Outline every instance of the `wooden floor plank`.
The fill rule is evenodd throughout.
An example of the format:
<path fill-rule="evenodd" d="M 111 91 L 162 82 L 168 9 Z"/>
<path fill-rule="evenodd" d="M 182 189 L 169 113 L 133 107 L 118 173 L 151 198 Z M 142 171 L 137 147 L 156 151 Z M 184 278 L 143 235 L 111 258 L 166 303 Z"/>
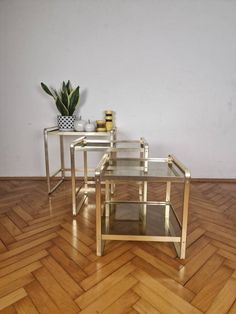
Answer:
<path fill-rule="evenodd" d="M 132 264 L 134 265 L 148 274 L 153 278 L 157 280 L 173 292 L 180 296 L 182 298 L 189 302 L 194 298 L 195 294 L 191 291 L 176 281 L 171 278 L 166 276 L 166 275 L 150 264 L 148 263 L 144 260 L 138 257 L 136 257 L 132 260 Z"/>
<path fill-rule="evenodd" d="M 16 248 L 3 253 L 0 256 L 0 261 L 5 260 L 11 257 L 19 254 L 23 252 L 39 245 L 42 243 L 46 242 L 57 237 L 57 234 L 55 233 L 53 233 L 38 239 Z"/>
<path fill-rule="evenodd" d="M 0 288 L 7 284 L 8 284 L 19 278 L 23 277 L 28 274 L 29 274 L 38 269 L 42 267 L 42 264 L 38 261 L 36 261 L 11 273 L 6 275 L 5 276 L 1 278 L 0 284 Z"/>
<path fill-rule="evenodd" d="M 116 259 L 102 268 L 100 269 L 95 273 L 89 276 L 81 282 L 81 284 L 82 288 L 86 290 L 86 291 L 95 285 L 102 280 L 115 271 L 128 262 L 133 259 L 134 255 L 130 252 L 127 252 Z"/>
<path fill-rule="evenodd" d="M 202 267 L 213 254 L 217 251 L 216 248 L 209 244 L 195 256 L 181 269 L 180 268 L 179 274 L 181 278 L 181 283 L 184 284 Z"/>
<path fill-rule="evenodd" d="M 36 229 L 47 226 L 48 224 L 53 223 L 58 223 L 58 225 L 59 225 L 64 222 L 64 217 L 65 219 L 63 212 L 59 217 L 57 216 L 55 217 L 50 215 L 46 217 L 45 216 L 42 218 L 45 218 L 40 220 L 44 220 L 36 223 L 36 219 L 33 220 L 29 222 L 29 225 L 23 229 L 21 230 L 24 232 L 29 232 Z"/>
<path fill-rule="evenodd" d="M 2 241 L 1 239 L 0 242 L 0 253 L 4 252 L 8 249 L 7 248 Z"/>
<path fill-rule="evenodd" d="M 148 263 L 149 263 L 168 276 L 177 281 L 181 281 L 180 280 L 179 272 L 175 269 L 160 260 L 144 250 L 136 246 L 132 248 L 132 252 L 139 257 L 143 259 Z"/>
<path fill-rule="evenodd" d="M 34 275 L 41 285 L 52 299 L 60 310 L 64 313 L 76 313 L 80 310 L 76 304 L 72 299 L 68 293 L 62 288 L 51 274 L 43 267 L 42 268 L 35 271 Z"/>
<path fill-rule="evenodd" d="M 228 312 L 230 314 L 235 314 L 236 312 L 236 300 L 231 307 Z"/>
<path fill-rule="evenodd" d="M 39 312 L 39 313 L 46 314 L 61 314 L 60 310 L 59 309 L 39 283 L 38 281 L 34 281 L 25 287 L 27 293 L 35 306 Z"/>
<path fill-rule="evenodd" d="M 117 300 L 130 289 L 135 285 L 137 284 L 137 280 L 131 276 L 129 275 L 120 281 L 110 289 L 107 291 L 99 298 L 94 302 L 81 311 L 81 313 L 86 314 L 97 313 L 101 313 Z"/>
<path fill-rule="evenodd" d="M 199 254 L 206 246 L 210 244 L 211 240 L 205 236 L 205 234 L 202 236 L 196 241 L 191 244 L 191 246 L 189 246 L 187 250 L 186 257 L 185 259 L 180 261 L 183 265 L 185 265 Z"/>
<path fill-rule="evenodd" d="M 60 249 L 56 246 L 54 246 L 50 248 L 49 247 L 48 251 L 53 258 L 67 271 L 74 280 L 78 283 L 87 277 L 86 273 L 71 259 Z"/>
<path fill-rule="evenodd" d="M 130 308 L 139 300 L 139 296 L 136 294 L 131 290 L 129 290 L 113 303 L 104 311 L 101 313 L 108 314 L 113 313 L 120 314 L 127 313 Z"/>
<path fill-rule="evenodd" d="M 15 206 L 13 209 L 14 212 L 26 222 L 28 222 L 34 219 L 33 218 L 29 213 L 28 213 L 20 206 Z"/>
<path fill-rule="evenodd" d="M 128 314 L 138 314 L 138 312 L 133 308 L 132 308 L 128 310 L 127 313 Z"/>
<path fill-rule="evenodd" d="M 21 234 L 22 233 L 20 229 L 10 220 L 12 219 L 10 219 L 6 216 L 1 218 L 0 217 L 0 222 L 13 237 L 17 237 L 16 236 Z"/>
<path fill-rule="evenodd" d="M 16 263 L 22 259 L 26 258 L 35 254 L 48 248 L 52 246 L 52 243 L 49 241 L 45 242 L 42 242 L 44 243 L 34 246 L 36 247 L 31 248 L 28 250 L 24 250 L 24 251 L 9 258 L 5 259 L 2 261 L 0 261 L 0 269 L 8 266 L 9 265 Z"/>
<path fill-rule="evenodd" d="M 15 303 L 19 300 L 27 296 L 27 295 L 26 291 L 22 288 L 20 288 L 9 294 L 5 296 L 0 298 L 0 310 L 1 310 L 10 305 Z"/>
<path fill-rule="evenodd" d="M 197 228 L 192 232 L 189 234 L 188 233 L 187 242 L 187 247 L 188 247 L 193 243 L 199 239 L 205 232 L 205 230 L 201 228 L 197 227 L 199 228 Z"/>
<path fill-rule="evenodd" d="M 15 309 L 14 305 L 11 305 L 1 310 L 1 314 L 17 314 L 16 310 Z"/>
<path fill-rule="evenodd" d="M 117 283 L 129 274 L 135 270 L 135 268 L 131 263 L 127 263 L 109 276 L 87 291 L 82 295 L 75 300 L 78 305 L 82 309 L 86 308 L 87 306 L 97 299 L 107 291 L 115 284 Z"/>
<path fill-rule="evenodd" d="M 35 280 L 32 274 L 30 273 L 31 274 L 27 274 L 12 281 L 6 283 L 0 287 L 0 297 L 4 296 L 16 290 L 16 289 L 23 288 L 28 284 Z"/>
<path fill-rule="evenodd" d="M 212 239 L 211 244 L 216 247 L 232 253 L 232 254 L 236 255 L 236 248 L 234 248 L 228 245 L 218 241 L 214 240 L 213 241 Z"/>
<path fill-rule="evenodd" d="M 6 246 L 7 246 L 11 243 L 14 243 L 15 241 L 14 237 L 10 234 L 6 228 L 0 223 L 0 238 L 2 243 Z"/>
<path fill-rule="evenodd" d="M 192 301 L 191 303 L 199 309 L 204 312 L 206 312 L 209 307 L 210 307 L 217 295 L 223 287 L 232 274 L 232 270 L 223 266 L 222 265 L 208 281 L 204 287 L 196 296 Z"/>
<path fill-rule="evenodd" d="M 61 225 L 63 229 L 67 230 L 68 232 L 74 236 L 75 236 L 80 240 L 86 245 L 88 246 L 92 245 L 95 241 L 94 237 L 90 237 L 85 233 L 81 231 L 76 220 L 74 220 L 72 224 L 66 223 L 65 223 Z"/>
<path fill-rule="evenodd" d="M 2 277 L 11 273 L 25 266 L 34 263 L 32 262 L 36 262 L 40 259 L 48 255 L 48 253 L 46 250 L 42 250 L 37 253 L 30 255 L 32 256 L 26 257 L 26 258 L 12 264 L 4 268 L 0 269 L 0 277 Z"/>
<path fill-rule="evenodd" d="M 67 241 L 60 237 L 56 237 L 58 238 L 53 239 L 53 243 L 59 248 L 68 256 L 77 264 L 83 269 L 85 267 L 89 264 L 89 260 L 77 250 L 73 247 Z"/>
<path fill-rule="evenodd" d="M 40 233 L 46 230 L 51 229 L 59 225 L 59 223 L 57 222 L 54 222 L 47 224 L 41 227 L 33 229 L 33 230 L 19 234 L 20 235 L 15 236 L 15 238 L 17 241 L 30 237 L 35 234 Z"/>
<path fill-rule="evenodd" d="M 137 303 L 133 305 L 133 307 L 138 313 L 143 314 L 160 314 L 161 312 L 159 311 L 149 303 L 143 299 L 141 297 L 138 302 L 135 302 Z"/>
<path fill-rule="evenodd" d="M 46 182 L 42 181 L 25 180 L 0 180 L 0 297 L 4 302 L 4 308 L 0 313 L 77 313 L 81 311 L 85 313 L 165 313 L 215 313 L 235 313 L 236 309 L 235 293 L 236 265 L 236 184 L 203 182 L 193 182 L 191 186 L 186 259 L 180 260 L 177 256 L 173 243 L 147 242 L 106 241 L 104 256 L 100 257 L 96 255 L 96 214 L 95 197 L 93 193 L 89 193 L 87 202 L 75 218 L 71 213 L 71 182 L 67 179 L 48 199 Z M 138 194 L 138 185 L 125 186 L 120 184 L 116 186 L 116 191 L 121 199 L 135 199 Z M 150 183 L 148 191 L 148 199 L 159 200 L 165 199 L 165 184 Z M 172 198 L 176 211 L 180 216 L 183 190 L 178 184 L 172 184 Z M 19 299 L 14 298 L 14 291 L 25 291 Z"/>
<path fill-rule="evenodd" d="M 188 314 L 189 313 L 193 313 L 200 314 L 200 311 L 183 299 L 181 298 L 163 285 L 141 270 L 136 270 L 131 274 L 144 285 L 146 286 L 150 289 L 154 291 L 163 299 L 167 302 L 171 302 L 174 306 L 177 311 Z"/>
<path fill-rule="evenodd" d="M 157 246 L 155 250 L 153 250 L 153 246 L 146 242 L 146 243 L 139 242 L 138 247 L 142 249 L 146 252 L 150 253 L 150 254 L 171 267 L 175 270 L 179 271 L 183 266 L 179 259 L 171 257 L 158 249 L 158 247 Z"/>
<path fill-rule="evenodd" d="M 64 239 L 73 247 L 78 251 L 85 256 L 89 255 L 91 253 L 91 249 L 87 246 L 81 241 L 76 237 L 72 236 L 70 233 L 65 230 L 61 230 L 61 231 L 56 232 Z"/>
<path fill-rule="evenodd" d="M 51 229 L 43 231 L 39 233 L 35 233 L 35 234 L 25 238 L 21 240 L 17 240 L 17 241 L 8 245 L 8 249 L 11 250 L 15 249 L 19 247 L 24 247 L 22 246 L 26 245 L 38 239 L 41 239 L 47 236 L 57 232 L 60 227 L 58 226 L 56 226 Z"/>
<path fill-rule="evenodd" d="M 77 297 L 83 293 L 83 289 L 74 281 L 72 277 L 70 277 L 68 273 L 50 256 L 47 256 L 41 260 L 41 262 L 61 286 L 71 297 L 73 299 L 77 298 Z"/>
<path fill-rule="evenodd" d="M 20 216 L 18 216 L 13 210 L 9 210 L 6 214 L 7 214 L 7 217 L 9 217 L 17 227 L 21 230 L 28 225 L 27 224 Z"/>
<path fill-rule="evenodd" d="M 236 242 L 234 238 L 232 240 L 231 238 L 229 239 L 225 233 L 221 232 L 214 232 L 206 231 L 205 235 L 212 240 L 215 240 L 221 242 L 226 245 L 233 247 L 235 250 L 236 248 Z"/>
<path fill-rule="evenodd" d="M 97 271 L 109 263 L 113 260 L 117 258 L 121 255 L 128 251 L 128 250 L 132 248 L 133 244 L 124 242 L 123 244 L 119 246 L 116 250 L 113 250 L 100 258 L 99 261 L 99 263 L 97 263 L 97 261 L 94 262 L 85 267 L 84 270 L 88 275 L 90 275 Z"/>
<path fill-rule="evenodd" d="M 157 312 L 163 313 L 166 314 L 170 313 L 175 314 L 180 314 L 181 312 L 176 309 L 171 303 L 167 301 L 157 294 L 152 290 L 148 287 L 144 285 L 141 283 L 140 283 L 134 287 L 133 290 L 143 299 L 153 307 L 155 308 Z"/>
<path fill-rule="evenodd" d="M 195 293 L 196 294 L 204 287 L 206 283 L 222 264 L 224 260 L 224 258 L 217 254 L 213 254 L 207 261 L 191 279 L 186 283 L 185 287 L 189 289 Z"/>
<path fill-rule="evenodd" d="M 219 251 L 218 249 L 218 254 L 220 255 L 226 259 L 230 260 L 231 261 L 236 263 L 236 255 L 233 254 L 225 250 L 221 249 Z"/>
<path fill-rule="evenodd" d="M 210 307 L 206 313 L 208 314 L 221 313 L 228 313 L 236 298 L 236 280 L 234 279 L 229 279 L 221 290 L 216 297 L 212 303 Z"/>
<path fill-rule="evenodd" d="M 29 297 L 28 296 L 24 298 L 23 298 L 17 302 L 16 302 L 14 306 L 18 314 L 35 314 L 39 313 L 39 312 L 34 305 Z"/>
<path fill-rule="evenodd" d="M 227 267 L 233 269 L 231 270 L 236 270 L 236 262 L 228 259 L 225 260 L 223 265 Z"/>

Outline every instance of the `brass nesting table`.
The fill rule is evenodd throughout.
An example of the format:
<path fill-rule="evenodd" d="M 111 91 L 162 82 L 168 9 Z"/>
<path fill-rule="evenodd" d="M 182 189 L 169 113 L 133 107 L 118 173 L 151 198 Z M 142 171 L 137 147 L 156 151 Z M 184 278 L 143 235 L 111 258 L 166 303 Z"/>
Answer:
<path fill-rule="evenodd" d="M 71 168 L 65 168 L 64 147 L 64 137 L 77 137 L 86 136 L 87 138 L 100 140 L 101 142 L 105 141 L 110 142 L 116 140 L 116 129 L 106 132 L 80 132 L 72 131 L 74 132 L 69 131 L 65 132 L 63 131 L 59 131 L 58 127 L 44 128 L 44 140 L 45 160 L 46 176 L 47 180 L 48 192 L 49 195 L 55 191 L 63 182 L 65 178 L 66 171 L 71 171 Z M 51 174 L 50 169 L 49 142 L 49 137 L 54 136 L 59 137 L 60 149 L 59 147 L 60 153 L 60 167 L 55 173 Z M 58 176 L 59 181 L 52 187 L 52 178 L 56 178 Z"/>
<path fill-rule="evenodd" d="M 181 162 L 171 155 L 166 158 L 112 158 L 109 154 L 105 154 L 99 164 L 95 171 L 96 191 L 96 227 L 97 255 L 101 256 L 104 250 L 105 240 L 147 241 L 172 242 L 174 243 L 179 258 L 184 259 L 186 250 L 186 243 L 190 180 L 190 172 Z M 116 183 L 127 184 L 138 181 L 143 183 L 142 188 L 143 190 L 138 200 L 132 201 L 121 201 L 118 196 L 114 198 L 111 192 L 111 185 Z M 182 216 L 180 219 L 176 211 L 171 202 L 171 187 L 172 183 L 183 184 L 183 190 Z M 164 201 L 148 200 L 147 193 L 149 185 L 153 182 L 159 182 L 167 184 Z M 101 191 L 101 183 L 105 181 L 106 191 L 105 202 L 102 202 Z"/>
<path fill-rule="evenodd" d="M 139 158 L 148 158 L 148 151 L 149 147 L 145 139 L 141 138 L 138 140 L 121 140 L 99 139 L 88 138 L 84 136 L 73 141 L 70 146 L 71 166 L 72 193 L 72 212 L 74 216 L 77 215 L 83 204 L 87 198 L 89 190 L 91 190 L 87 187 L 95 184 L 95 180 L 88 180 L 88 169 L 87 154 L 90 152 L 102 152 L 107 153 L 109 157 L 113 158 L 118 156 L 123 153 L 126 155 L 130 153 L 131 154 L 138 154 Z M 83 153 L 83 183 L 77 186 L 76 179 L 76 155 L 77 151 Z M 114 184 L 110 186 L 114 189 Z"/>

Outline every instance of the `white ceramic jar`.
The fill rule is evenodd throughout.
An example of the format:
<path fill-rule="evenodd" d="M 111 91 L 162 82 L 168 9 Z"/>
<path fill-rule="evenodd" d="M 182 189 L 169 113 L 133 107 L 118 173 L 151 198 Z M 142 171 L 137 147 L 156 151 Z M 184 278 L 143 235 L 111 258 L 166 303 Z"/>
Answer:
<path fill-rule="evenodd" d="M 80 118 L 75 120 L 74 125 L 75 132 L 76 131 L 81 132 L 85 131 L 85 126 L 87 123 L 86 121 L 81 119 L 81 115 Z"/>
<path fill-rule="evenodd" d="M 95 131 L 95 127 L 94 123 L 90 122 L 90 121 L 89 119 L 85 126 L 85 131 L 88 132 L 94 132 Z"/>

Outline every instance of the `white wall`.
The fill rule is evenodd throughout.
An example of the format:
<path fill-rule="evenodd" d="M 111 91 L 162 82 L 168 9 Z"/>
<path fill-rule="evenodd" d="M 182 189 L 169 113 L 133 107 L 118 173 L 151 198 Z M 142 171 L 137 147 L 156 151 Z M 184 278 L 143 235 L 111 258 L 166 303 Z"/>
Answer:
<path fill-rule="evenodd" d="M 236 178 L 236 147 L 235 143 L 236 125 L 236 1 L 224 0 L 81 0 L 0 0 L 0 150 L 0 176 L 45 176 L 42 129 L 55 124 L 57 111 L 51 100 L 40 88 L 41 81 L 55 87 L 59 86 L 62 81 L 68 79 L 81 86 L 83 104 L 80 110 L 83 117 L 95 120 L 103 117 L 102 111 L 111 107 L 116 113 L 116 123 L 120 131 L 121 137 L 134 138 L 143 136 L 151 143 L 151 156 L 164 156 L 172 152 L 191 169 L 193 177 L 205 177 Z"/>

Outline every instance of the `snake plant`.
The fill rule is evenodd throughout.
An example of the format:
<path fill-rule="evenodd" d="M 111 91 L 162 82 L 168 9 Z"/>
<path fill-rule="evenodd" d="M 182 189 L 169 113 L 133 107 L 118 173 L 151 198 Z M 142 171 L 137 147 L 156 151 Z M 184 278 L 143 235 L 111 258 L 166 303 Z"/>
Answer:
<path fill-rule="evenodd" d="M 56 89 L 51 88 L 51 90 L 42 82 L 41 81 L 41 86 L 44 91 L 48 94 L 54 98 L 56 106 L 61 115 L 66 116 L 72 116 L 79 101 L 80 93 L 80 87 L 78 86 L 74 89 L 72 88 L 71 83 L 68 79 L 68 82 L 63 81 L 61 90 L 58 93 Z"/>

